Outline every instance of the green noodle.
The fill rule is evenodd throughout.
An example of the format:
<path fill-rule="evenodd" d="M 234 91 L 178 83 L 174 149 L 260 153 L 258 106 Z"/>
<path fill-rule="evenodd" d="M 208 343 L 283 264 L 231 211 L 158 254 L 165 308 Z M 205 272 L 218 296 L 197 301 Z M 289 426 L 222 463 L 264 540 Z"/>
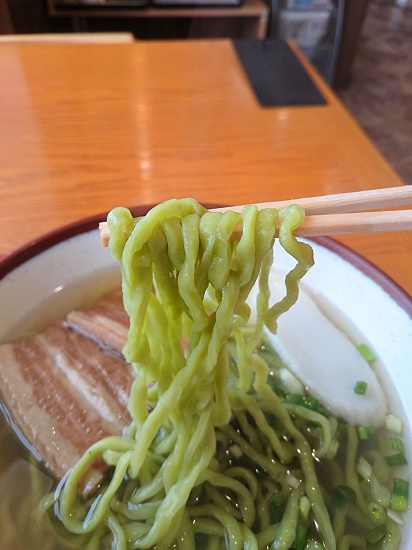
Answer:
<path fill-rule="evenodd" d="M 209 550 L 267 549 L 286 550 L 293 547 L 298 526 L 303 523 L 308 532 L 306 548 L 331 550 L 357 548 L 365 536 L 357 531 L 348 534 L 348 525 L 356 524 L 356 514 L 361 515 L 362 533 L 371 526 L 367 513 L 370 496 L 359 481 L 356 470 L 359 443 L 355 429 L 349 427 L 347 438 L 338 434 L 338 420 L 287 401 L 280 387 L 274 389 L 276 371 L 260 350 L 263 325 L 276 332 L 277 318 L 297 301 L 299 281 L 313 263 L 311 247 L 294 239 L 293 232 L 304 220 L 304 210 L 294 205 L 280 212 L 248 206 L 240 213 L 209 213 L 192 198 L 161 203 L 142 218 L 133 219 L 129 211 L 120 207 L 109 214 L 110 252 L 121 264 L 124 305 L 130 317 L 130 328 L 124 354 L 136 371 L 128 405 L 133 420 L 125 435 L 107 438 L 92 446 L 58 487 L 55 494 L 43 500 L 43 507 L 53 517 L 52 506 L 66 531 L 90 548 Z M 279 243 L 297 262 L 285 279 L 285 297 L 270 308 L 269 272 L 274 259 L 274 231 L 279 224 Z M 357 508 L 334 508 L 329 502 L 327 485 L 318 473 L 317 461 L 334 463 L 334 478 L 353 487 L 358 499 Z M 101 455 L 113 471 L 100 490 L 84 502 L 76 489 L 95 459 Z M 253 285 L 259 284 L 255 326 L 250 325 L 251 308 L 246 302 Z M 383 549 L 397 548 L 400 534 L 392 522 Z M 299 509 L 302 495 L 311 502 L 306 518 Z M 341 445 L 344 466 L 336 466 L 333 459 Z M 237 241 L 230 238 L 240 223 L 244 231 Z M 273 504 L 278 494 L 280 505 Z"/>
<path fill-rule="evenodd" d="M 139 545 L 144 548 L 159 545 L 171 545 L 178 538 L 179 526 L 188 522 L 184 517 L 185 506 L 200 477 L 205 478 L 207 499 L 213 502 L 213 516 L 224 524 L 228 539 L 236 546 L 245 538 L 254 540 L 254 536 L 239 525 L 253 526 L 254 514 L 249 509 L 251 494 L 241 482 L 206 472 L 216 450 L 216 429 L 229 424 L 232 416 L 231 393 L 235 392 L 245 408 L 251 413 L 281 459 L 290 458 L 253 398 L 244 392 L 251 389 L 253 370 L 242 368 L 239 391 L 227 350 L 227 342 L 234 329 L 247 323 L 250 312 L 244 302 L 260 274 L 264 299 L 257 307 L 265 311 L 266 321 L 274 331 L 277 317 L 296 301 L 298 281 L 312 263 L 311 249 L 295 240 L 291 232 L 303 221 L 304 213 L 299 207 L 291 207 L 284 212 L 279 236 L 282 246 L 297 259 L 297 266 L 288 276 L 286 283 L 287 293 L 280 306 L 267 310 L 269 294 L 267 279 L 272 257 L 273 235 L 280 215 L 274 210 L 259 211 L 254 207 L 246 207 L 242 215 L 231 212 L 222 215 L 210 214 L 192 199 L 163 203 L 136 222 L 125 209 L 112 210 L 108 219 L 111 231 L 110 248 L 112 255 L 121 262 L 124 303 L 130 318 L 130 330 L 124 353 L 127 360 L 134 364 L 137 376 L 132 388 L 129 407 L 134 421 L 125 437 L 127 449 L 133 437 L 132 449 L 116 454 L 110 441 L 99 443 L 72 471 L 60 495 L 60 513 L 67 529 L 76 533 L 93 531 L 107 514 L 114 495 L 126 473 L 136 488 L 130 499 L 139 504 L 146 487 L 155 485 L 159 493 L 149 493 L 159 503 L 150 519 L 150 529 L 140 538 Z M 75 487 L 101 445 L 106 446 L 101 451 L 115 468 L 115 474 L 97 503 L 84 519 L 74 512 Z M 150 451 L 158 445 L 159 433 L 174 441 L 159 468 L 150 463 Z M 238 514 L 228 505 L 226 519 L 222 521 L 224 497 L 218 487 L 223 486 L 237 495 Z M 151 382 L 157 385 L 157 393 L 153 409 L 148 413 L 148 386 Z M 119 533 L 120 525 L 111 515 L 110 527 L 117 541 L 123 540 Z M 231 234 L 241 222 L 244 232 L 238 242 L 231 241 Z M 242 353 L 252 353 L 257 341 L 252 337 Z M 188 341 L 187 358 L 183 353 L 181 343 L 182 334 Z M 280 478 L 285 470 L 278 464 L 274 468 Z M 206 293 L 209 297 L 209 308 L 205 307 Z"/>

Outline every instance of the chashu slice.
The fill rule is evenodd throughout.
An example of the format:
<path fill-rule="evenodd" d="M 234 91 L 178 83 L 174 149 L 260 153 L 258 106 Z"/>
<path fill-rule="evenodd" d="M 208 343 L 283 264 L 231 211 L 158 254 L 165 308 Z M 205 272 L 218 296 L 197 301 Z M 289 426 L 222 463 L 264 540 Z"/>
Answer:
<path fill-rule="evenodd" d="M 59 480 L 77 462 L 90 445 L 106 436 L 120 434 L 131 420 L 127 407 L 128 396 L 134 376 L 131 368 L 122 357 L 102 348 L 95 342 L 56 322 L 44 332 L 31 339 L 0 345 L 0 390 L 4 404 L 12 421 L 30 445 L 37 451 L 48 470 Z M 92 468 L 80 489 L 85 495 L 93 490 L 101 480 L 106 467 L 103 461 Z"/>
<path fill-rule="evenodd" d="M 121 353 L 126 342 L 129 325 L 129 318 L 123 307 L 122 294 L 120 290 L 104 297 L 95 304 L 87 309 L 70 312 L 66 317 L 65 324 L 82 334 L 93 339 L 103 347 L 107 347 Z"/>

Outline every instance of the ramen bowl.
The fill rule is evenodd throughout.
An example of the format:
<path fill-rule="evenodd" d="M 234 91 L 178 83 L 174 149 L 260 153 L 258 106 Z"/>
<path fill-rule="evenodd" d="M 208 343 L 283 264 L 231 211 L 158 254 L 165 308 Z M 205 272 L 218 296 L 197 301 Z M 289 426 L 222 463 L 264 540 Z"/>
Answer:
<path fill-rule="evenodd" d="M 0 343 L 27 336 L 46 327 L 49 323 L 70 311 L 91 303 L 104 293 L 118 287 L 120 283 L 120 271 L 118 263 L 111 258 L 109 251 L 101 246 L 97 227 L 103 216 L 96 216 L 65 227 L 28 244 L 0 261 Z M 304 278 L 305 287 L 325 299 L 333 311 L 350 321 L 373 349 L 383 366 L 382 379 L 389 400 L 391 412 L 403 419 L 406 457 L 412 456 L 410 427 L 412 423 L 412 378 L 410 374 L 412 353 L 412 300 L 397 285 L 378 269 L 354 252 L 329 238 L 321 238 L 308 241 L 314 249 L 315 265 Z M 404 515 L 405 525 L 402 529 L 401 549 L 406 550 L 412 546 L 412 518 L 410 510 Z M 276 268 L 285 274 L 293 265 L 290 258 L 280 250 L 276 255 Z M 134 215 L 142 215 L 147 211 L 147 207 L 133 209 Z M 409 465 L 402 476 L 410 479 Z"/>

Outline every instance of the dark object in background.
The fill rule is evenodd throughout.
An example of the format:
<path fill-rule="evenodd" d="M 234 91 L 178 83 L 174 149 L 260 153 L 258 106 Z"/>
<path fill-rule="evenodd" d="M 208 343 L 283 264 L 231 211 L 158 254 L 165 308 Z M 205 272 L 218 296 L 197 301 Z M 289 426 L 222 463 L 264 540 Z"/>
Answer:
<path fill-rule="evenodd" d="M 148 0 L 54 0 L 54 5 L 60 7 L 99 7 L 103 8 L 110 7 L 139 7 L 148 5 Z"/>
<path fill-rule="evenodd" d="M 326 104 L 325 100 L 288 44 L 281 40 L 268 39 L 266 40 L 234 40 L 234 47 L 261 106 L 319 105 Z"/>
<path fill-rule="evenodd" d="M 341 89 L 346 87 L 350 84 L 351 74 L 351 70 L 361 34 L 364 21 L 370 0 L 345 0 L 344 15 L 340 49 L 333 86 L 336 89 Z"/>
<path fill-rule="evenodd" d="M 159 7 L 166 6 L 170 7 L 177 6 L 187 6 L 185 7 L 194 6 L 208 7 L 223 6 L 230 6 L 235 7 L 239 6 L 243 4 L 243 0 L 152 0 L 152 4 Z"/>
<path fill-rule="evenodd" d="M 7 0 L 0 0 L 0 34 L 14 34 L 14 28 Z"/>

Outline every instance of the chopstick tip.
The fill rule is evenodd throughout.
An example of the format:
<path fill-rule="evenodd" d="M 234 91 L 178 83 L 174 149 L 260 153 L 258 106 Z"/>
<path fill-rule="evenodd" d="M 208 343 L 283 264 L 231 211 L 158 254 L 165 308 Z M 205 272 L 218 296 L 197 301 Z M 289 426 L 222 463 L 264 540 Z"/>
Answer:
<path fill-rule="evenodd" d="M 104 247 L 108 247 L 110 235 L 110 231 L 107 222 L 100 222 L 99 225 L 100 236 L 101 244 Z"/>

